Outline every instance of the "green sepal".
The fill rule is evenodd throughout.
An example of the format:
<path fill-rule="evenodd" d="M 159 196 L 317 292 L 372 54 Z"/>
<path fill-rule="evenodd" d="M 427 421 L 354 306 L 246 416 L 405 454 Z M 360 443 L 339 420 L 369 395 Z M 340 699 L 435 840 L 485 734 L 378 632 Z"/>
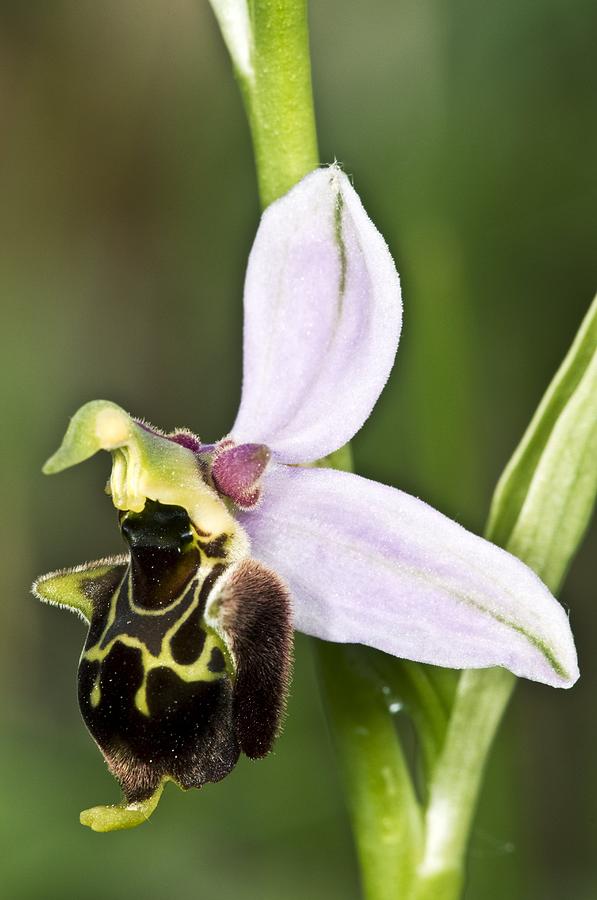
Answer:
<path fill-rule="evenodd" d="M 491 508 L 487 532 L 488 537 L 522 559 L 541 576 L 553 591 L 557 590 L 588 525 L 597 491 L 597 297 L 593 302 L 568 353 L 543 398 L 521 442 L 498 483 Z"/>
<path fill-rule="evenodd" d="M 96 832 L 107 832 L 134 828 L 146 822 L 155 810 L 162 794 L 166 779 L 164 779 L 149 799 L 140 802 L 107 806 L 98 806 L 83 810 L 80 814 L 80 823 L 90 828 Z"/>
<path fill-rule="evenodd" d="M 114 556 L 79 565 L 73 568 L 58 570 L 39 577 L 32 586 L 32 593 L 43 602 L 69 609 L 77 613 L 89 624 L 93 609 L 93 601 L 106 590 L 113 592 L 114 577 L 118 572 L 123 573 L 128 561 L 127 556 Z"/>

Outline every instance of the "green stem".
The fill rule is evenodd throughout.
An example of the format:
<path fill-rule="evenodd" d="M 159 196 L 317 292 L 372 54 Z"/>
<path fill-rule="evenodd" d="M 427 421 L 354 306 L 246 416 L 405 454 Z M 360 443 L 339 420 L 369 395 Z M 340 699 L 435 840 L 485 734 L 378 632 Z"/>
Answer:
<path fill-rule="evenodd" d="M 433 771 L 444 742 L 451 703 L 448 705 L 438 691 L 433 679 L 433 673 L 441 670 L 434 667 L 408 661 L 400 660 L 382 653 L 375 653 L 373 665 L 394 697 L 402 704 L 413 722 L 420 746 L 425 779 L 428 779 Z"/>
<path fill-rule="evenodd" d="M 421 900 L 428 898 L 448 900 L 459 897 L 464 873 L 464 862 L 471 826 L 487 758 L 497 729 L 516 681 L 512 674 L 502 669 L 464 671 L 460 676 L 443 748 L 435 766 L 429 788 L 429 797 L 425 818 L 425 844 L 418 871 L 418 883 L 414 898 Z"/>
<path fill-rule="evenodd" d="M 377 654 L 367 648 L 357 646 L 349 647 L 318 642 L 317 649 L 324 700 L 339 760 L 359 856 L 365 895 L 371 898 L 410 898 L 416 879 L 416 862 L 420 855 L 423 837 L 423 819 L 410 774 L 389 707 L 386 685 L 377 676 L 372 662 Z"/>
<path fill-rule="evenodd" d="M 286 192 L 306 174 L 318 166 L 318 153 L 312 89 L 306 0 L 248 0 L 252 35 L 252 74 L 237 73 L 251 130 L 261 202 L 264 208 Z"/>

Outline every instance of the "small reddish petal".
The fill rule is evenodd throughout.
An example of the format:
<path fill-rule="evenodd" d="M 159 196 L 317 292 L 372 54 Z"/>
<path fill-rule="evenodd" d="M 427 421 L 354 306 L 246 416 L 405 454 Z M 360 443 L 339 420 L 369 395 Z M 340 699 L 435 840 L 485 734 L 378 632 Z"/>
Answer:
<path fill-rule="evenodd" d="M 206 447 L 203 445 L 198 437 L 189 431 L 185 430 L 179 430 L 165 436 L 170 440 L 188 449 L 197 454 L 205 451 Z"/>
<path fill-rule="evenodd" d="M 256 504 L 259 498 L 259 481 L 270 459 L 271 455 L 269 448 L 262 444 L 243 444 L 236 446 L 229 446 L 227 441 L 225 447 L 218 452 L 212 466 L 212 478 L 218 491 L 231 499 L 238 505 L 244 508 L 250 508 Z"/>

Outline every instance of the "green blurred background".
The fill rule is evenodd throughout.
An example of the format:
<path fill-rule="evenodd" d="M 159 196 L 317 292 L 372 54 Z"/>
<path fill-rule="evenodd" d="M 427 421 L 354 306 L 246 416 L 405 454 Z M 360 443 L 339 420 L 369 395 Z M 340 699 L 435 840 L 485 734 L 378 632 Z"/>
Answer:
<path fill-rule="evenodd" d="M 0 893 L 9 900 L 123 900 L 127 897 L 237 900 L 354 899 L 359 891 L 349 828 L 318 694 L 309 641 L 300 638 L 287 726 L 270 760 L 240 766 L 224 783 L 185 795 L 170 788 L 151 822 L 137 831 L 98 836 L 77 825 L 81 807 L 118 800 L 118 791 L 79 719 L 74 678 L 84 631 L 79 620 L 33 602 L 28 587 L 37 573 L 120 550 L 113 510 L 101 492 L 109 467 L 105 457 L 53 479 L 42 478 L 39 466 L 58 444 L 70 414 L 86 400 L 105 396 L 166 429 L 186 424 L 210 440 L 231 426 L 239 394 L 243 270 L 259 215 L 250 143 L 237 90 L 206 0 L 0 1 L 0 271 L 3 426 L 2 603 L 0 607 L 1 734 Z M 451 0 L 313 0 L 311 11 L 313 61 L 322 161 L 341 160 L 396 257 L 404 282 L 405 328 L 394 376 L 355 447 L 358 470 L 417 493 L 474 530 L 482 529 L 494 484 L 569 343 L 597 285 L 595 242 L 597 111 L 595 64 L 597 10 L 592 0 Z M 597 897 L 596 625 L 593 534 L 574 565 L 563 595 L 578 640 L 583 680 L 569 693 L 521 683 L 498 740 L 473 834 L 467 900 L 586 900 Z"/>

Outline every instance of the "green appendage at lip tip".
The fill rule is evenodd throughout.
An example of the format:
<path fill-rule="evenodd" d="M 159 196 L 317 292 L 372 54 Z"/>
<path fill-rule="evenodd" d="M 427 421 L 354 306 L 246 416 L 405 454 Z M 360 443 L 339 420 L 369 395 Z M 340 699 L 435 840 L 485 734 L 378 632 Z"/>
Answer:
<path fill-rule="evenodd" d="M 129 829 L 139 826 L 148 820 L 158 805 L 165 783 L 165 778 L 151 797 L 144 801 L 136 803 L 105 806 L 97 806 L 84 810 L 80 814 L 80 823 L 99 833 Z"/>

